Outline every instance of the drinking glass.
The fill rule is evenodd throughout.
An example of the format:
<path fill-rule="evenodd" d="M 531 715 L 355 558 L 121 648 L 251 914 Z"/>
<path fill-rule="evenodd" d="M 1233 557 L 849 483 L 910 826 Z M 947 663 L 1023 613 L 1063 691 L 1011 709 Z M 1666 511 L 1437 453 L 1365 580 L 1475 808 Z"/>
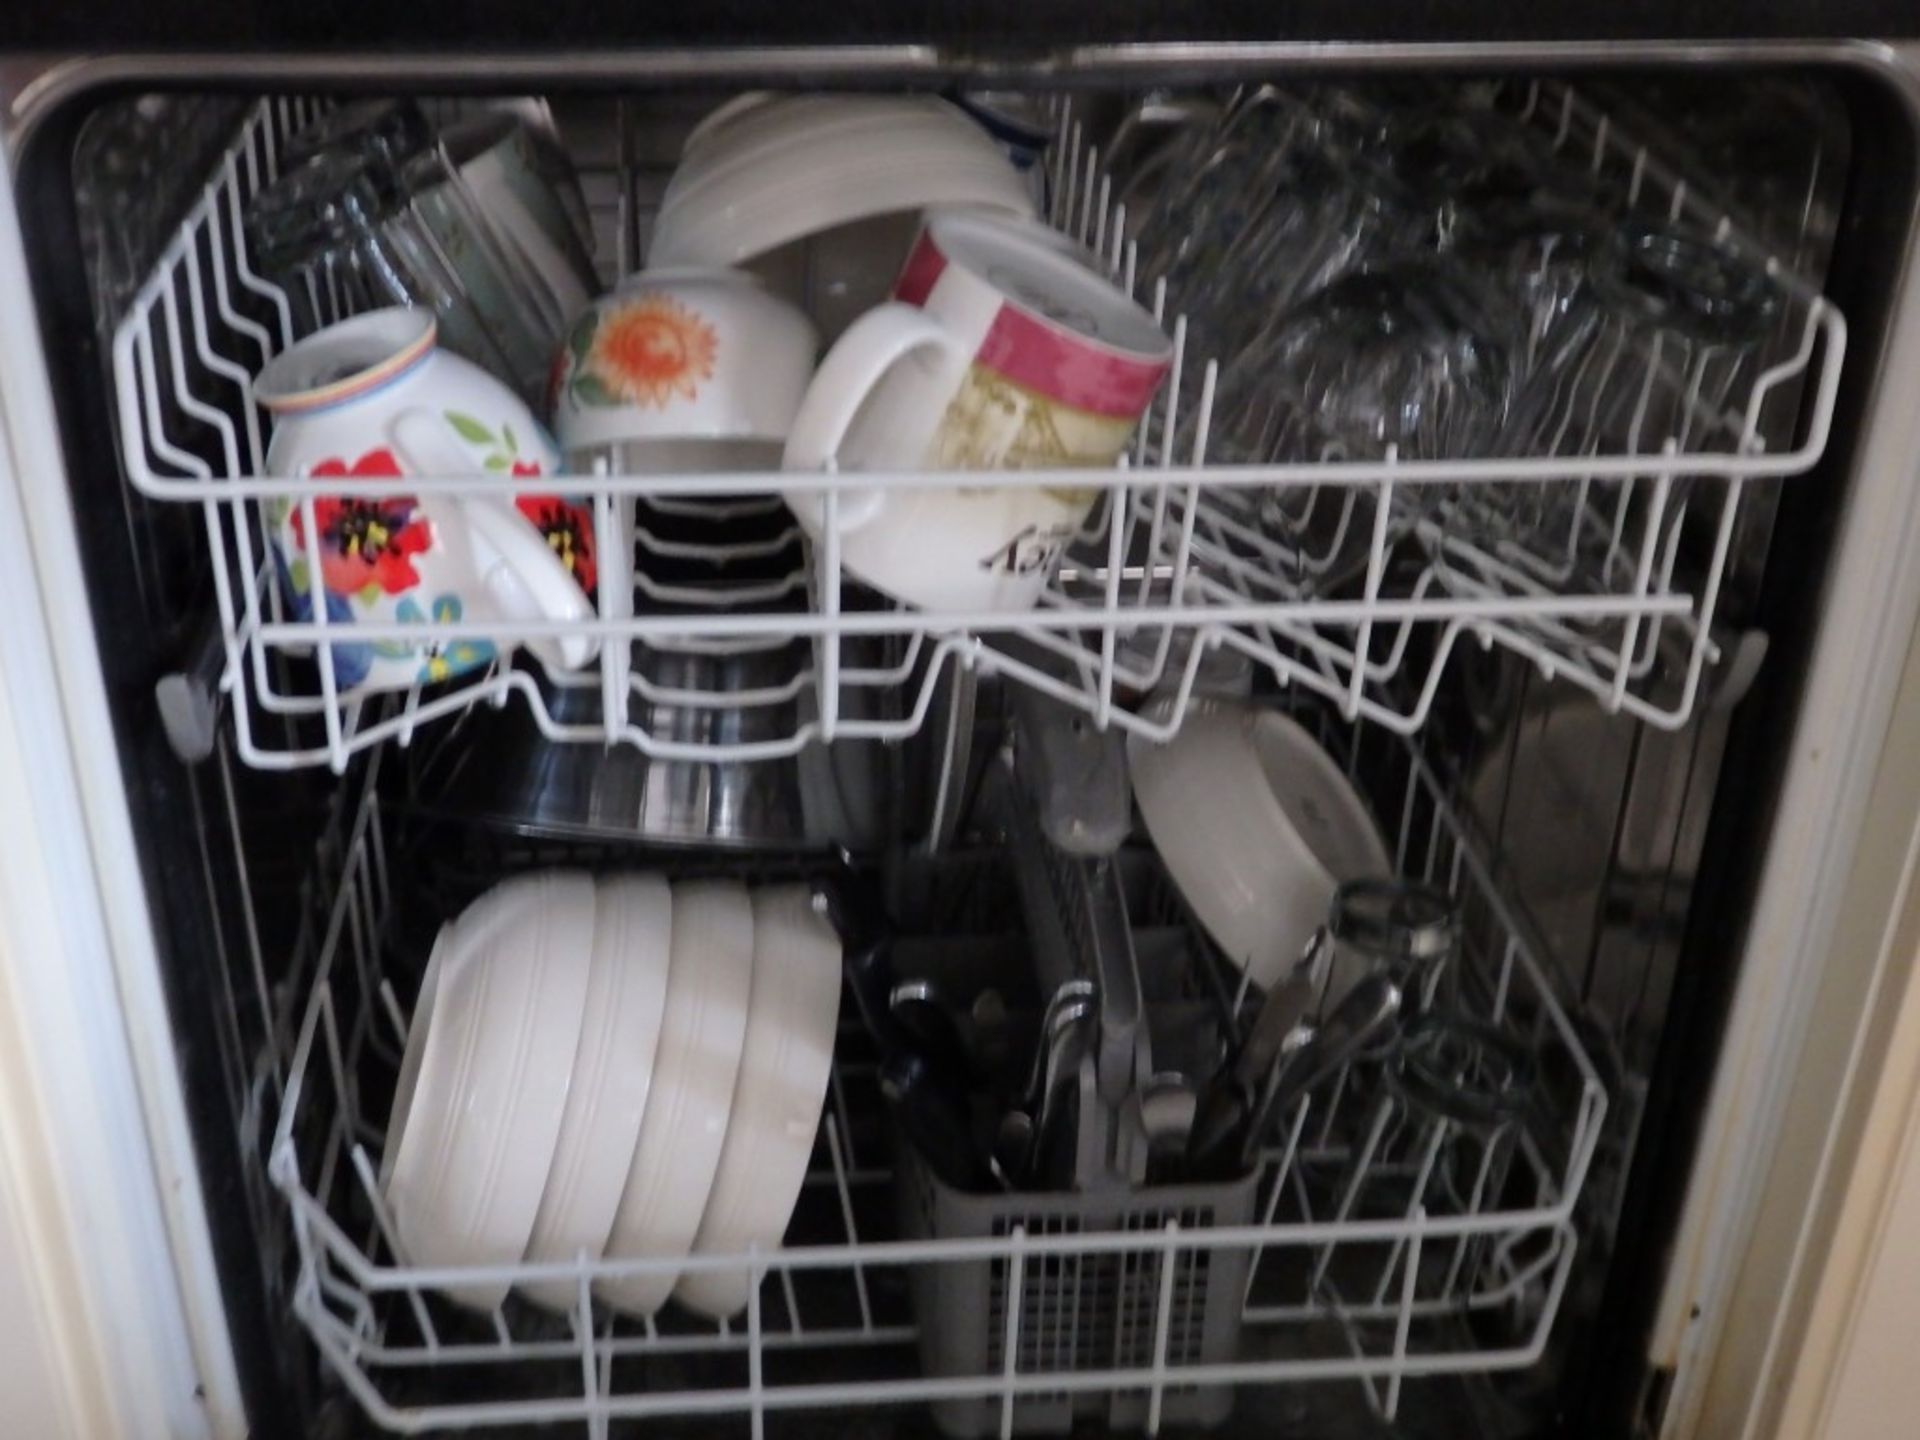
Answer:
<path fill-rule="evenodd" d="M 532 402 L 542 397 L 554 348 L 568 317 L 548 285 L 496 223 L 437 141 L 421 144 L 416 111 L 400 106 L 357 115 L 357 129 L 341 124 L 250 202 L 244 222 L 255 269 L 287 292 L 296 334 L 304 334 L 353 313 L 399 302 L 434 309 L 446 347 L 490 370 Z"/>
<path fill-rule="evenodd" d="M 288 138 L 282 160 L 284 169 L 293 169 L 322 154 L 358 155 L 367 161 L 369 178 L 388 196 L 397 193 L 399 172 L 406 162 L 433 143 L 433 130 L 419 106 L 411 100 L 375 99 L 348 102 L 326 113 Z"/>
<path fill-rule="evenodd" d="M 1658 454 L 1670 441 L 1679 453 L 1734 450 L 1742 441 L 1745 395 L 1755 381 L 1763 349 L 1779 322 L 1781 293 L 1759 266 L 1685 222 L 1634 217 L 1603 230 L 1567 228 L 1556 254 L 1523 276 L 1536 323 L 1523 395 L 1502 450 L 1511 455 Z M 1644 545 L 1664 547 L 1684 520 L 1689 478 L 1680 475 L 1664 491 L 1650 478 L 1587 480 L 1497 488 L 1512 541 L 1551 577 L 1611 589 L 1633 573 Z"/>
<path fill-rule="evenodd" d="M 1219 463 L 1248 464 L 1379 458 L 1392 446 L 1407 461 L 1489 453 L 1512 398 L 1512 353 L 1520 322 L 1473 274 L 1436 255 L 1347 275 L 1297 304 L 1233 363 L 1217 389 L 1208 459 Z M 1326 594 L 1353 579 L 1368 566 L 1381 490 L 1373 485 L 1290 484 L 1268 491 L 1259 508 L 1259 523 L 1274 542 L 1273 561 L 1282 580 L 1302 594 Z M 1399 486 L 1392 491 L 1384 543 L 1394 545 L 1445 498 L 1438 486 Z"/>

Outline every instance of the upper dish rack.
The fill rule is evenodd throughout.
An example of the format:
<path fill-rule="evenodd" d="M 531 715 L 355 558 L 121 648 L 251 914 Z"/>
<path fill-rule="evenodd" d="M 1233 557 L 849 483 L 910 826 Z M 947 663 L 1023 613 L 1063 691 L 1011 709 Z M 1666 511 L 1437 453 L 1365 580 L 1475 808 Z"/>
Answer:
<path fill-rule="evenodd" d="M 1177 344 L 1172 376 L 1123 464 L 1114 470 L 980 473 L 608 475 L 581 477 L 602 538 L 612 535 L 618 496 L 666 513 L 693 496 L 759 511 L 770 524 L 745 545 L 657 537 L 657 552 L 715 578 L 690 585 L 648 575 L 649 532 L 642 526 L 639 615 L 568 622 L 427 621 L 356 627 L 364 640 L 512 642 L 567 633 L 601 640 L 600 670 L 550 678 L 509 666 L 397 697 L 344 694 L 334 677 L 324 615 L 302 623 L 282 616 L 260 509 L 303 492 L 304 482 L 262 476 L 265 431 L 249 387 L 263 364 L 296 338 L 286 297 L 252 270 L 240 221 L 247 198 L 276 174 L 276 155 L 319 103 L 279 97 L 259 103 L 116 330 L 112 352 L 122 444 L 130 482 L 147 499 L 203 508 L 219 628 L 194 677 L 172 676 L 167 714 L 179 749 L 202 748 L 216 690 L 230 697 L 240 756 L 260 768 L 345 767 L 351 755 L 475 703 L 519 694 L 551 740 L 632 744 L 660 760 L 750 760 L 792 755 L 816 740 L 904 738 L 921 728 L 946 664 L 1009 676 L 1112 724 L 1158 736 L 1177 730 L 1207 654 L 1222 647 L 1330 701 L 1343 713 L 1411 734 L 1425 723 L 1455 643 L 1503 646 L 1589 691 L 1602 706 L 1672 729 L 1689 719 L 1718 648 L 1712 631 L 1743 493 L 1751 482 L 1809 471 L 1826 447 L 1847 331 L 1839 310 L 1707 204 L 1688 181 L 1571 87 L 1541 82 L 1519 89 L 1502 113 L 1639 212 L 1687 221 L 1764 273 L 1778 319 L 1773 346 L 1704 387 L 1702 368 L 1675 376 L 1655 350 L 1610 361 L 1644 369 L 1638 388 L 1679 393 L 1677 434 L 1622 443 L 1563 417 L 1536 427 L 1534 453 L 1437 460 L 1345 459 L 1253 465 L 1209 463 L 1218 367 L 1186 347 L 1187 324 L 1164 276 L 1145 276 L 1117 187 L 1068 100 L 1053 102 L 1057 138 L 1045 160 L 1050 221 L 1082 242 L 1167 325 Z M 838 537 L 807 545 L 767 494 L 779 488 L 839 498 L 857 487 L 952 487 L 1081 486 L 1103 497 L 1034 611 L 974 613 L 873 606 L 842 581 Z M 644 664 L 614 666 L 614 654 L 634 646 L 718 654 L 788 646 L 807 653 L 794 678 L 776 689 L 651 688 Z M 1314 512 L 1372 527 L 1361 579 L 1342 591 L 1311 594 L 1291 581 L 1316 561 L 1262 515 Z M 1409 568 L 1386 523 L 1397 493 L 1435 486 L 1449 498 L 1416 527 L 1423 564 Z M 756 722 L 693 741 L 650 722 L 656 705 L 678 713 L 762 708 Z M 598 714 L 559 720 L 547 697 L 554 684 L 596 694 Z M 410 494 L 472 490 L 480 476 L 407 478 Z M 1174 693 L 1175 705 L 1151 721 L 1129 707 L 1157 689 Z M 317 653 L 320 685 L 294 683 L 290 654 Z M 395 494 L 391 480 L 329 479 L 341 493 Z M 629 213 L 645 190 L 631 168 L 613 176 Z M 1552 524 L 1514 525 L 1514 512 L 1554 516 Z"/>

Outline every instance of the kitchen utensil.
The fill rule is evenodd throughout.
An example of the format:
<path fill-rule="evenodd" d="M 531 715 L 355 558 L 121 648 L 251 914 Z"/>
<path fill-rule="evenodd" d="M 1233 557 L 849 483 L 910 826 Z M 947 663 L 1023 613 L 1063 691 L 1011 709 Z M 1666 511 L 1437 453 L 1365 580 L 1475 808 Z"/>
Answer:
<path fill-rule="evenodd" d="M 1283 979 L 1325 917 L 1338 882 L 1390 871 L 1385 845 L 1359 792 L 1309 733 L 1288 717 L 1268 707 L 1213 696 L 1191 698 L 1180 731 L 1163 744 L 1130 733 L 1127 758 L 1135 797 L 1153 842 L 1187 905 L 1233 964 L 1246 968 L 1254 983 L 1270 987 Z M 1164 721 L 1172 714 L 1171 699 L 1152 701 L 1141 713 L 1151 721 Z"/>
<path fill-rule="evenodd" d="M 937 1077 L 924 1057 L 911 1051 L 896 1053 L 883 1061 L 880 1072 L 880 1086 L 901 1130 L 929 1168 L 946 1184 L 967 1192 L 985 1189 L 990 1172 L 981 1164 L 964 1099 L 949 1088 Z M 1001 1163 L 996 1145 L 993 1163 Z M 1011 1175 L 1011 1166 L 1001 1172 Z"/>
<path fill-rule="evenodd" d="M 1199 1094 L 1191 1079 L 1178 1072 L 1162 1072 L 1149 1077 L 1140 1088 L 1138 1100 L 1141 1126 L 1145 1134 L 1150 1164 L 1155 1165 L 1174 1161 L 1186 1155 L 1198 1114 Z"/>
<path fill-rule="evenodd" d="M 1035 1130 L 1032 1114 L 1025 1110 L 1010 1110 L 1001 1115 L 992 1141 L 990 1163 L 995 1178 L 1007 1189 L 1017 1189 L 1025 1180 L 1032 1162 Z"/>
<path fill-rule="evenodd" d="M 872 216 L 954 203 L 1017 216 L 1031 216 L 1034 206 L 1024 179 L 989 137 L 953 106 L 931 97 L 812 95 L 769 99 L 736 109 L 689 144 L 661 202 L 648 257 L 650 265 L 737 264 L 790 242 Z"/>
<path fill-rule="evenodd" d="M 977 1079 L 977 1071 L 956 1023 L 956 1017 L 931 981 L 916 978 L 895 985 L 888 998 L 888 1011 L 913 1048 L 927 1060 L 937 1075 L 966 1089 Z"/>
<path fill-rule="evenodd" d="M 1063 1025 L 1073 1022 L 1098 1007 L 1098 987 L 1093 981 L 1083 978 L 1074 978 L 1063 982 L 1050 997 L 1042 1015 L 1029 1081 L 1024 1092 L 1030 1102 L 1029 1110 L 1037 1110 L 1045 1067 L 1046 1054 L 1050 1039 Z"/>
<path fill-rule="evenodd" d="M 1038 238 L 1028 229 L 974 213 L 944 212 L 929 218 L 895 289 L 895 301 L 864 314 L 827 353 L 796 414 L 782 463 L 786 469 L 1026 469 L 1108 465 L 1123 449 L 1171 363 L 1171 342 L 1146 310 L 1054 242 Z M 844 567 L 893 597 L 932 609 L 1026 609 L 1035 604 L 1059 556 L 1092 507 L 1093 491 L 989 486 L 963 490 L 888 487 L 844 491 L 835 516 Z M 818 492 L 789 491 L 787 499 L 804 528 L 819 539 L 828 520 Z"/>
<path fill-rule="evenodd" d="M 1388 973 L 1401 985 L 1411 1007 L 1427 1005 L 1441 970 L 1458 941 L 1459 910 L 1450 893 L 1432 884 L 1394 878 L 1370 877 L 1343 883 L 1335 893 L 1327 923 L 1333 950 L 1324 1005 L 1331 1008 L 1359 979 L 1379 969 Z"/>
<path fill-rule="evenodd" d="M 397 1141 L 384 1189 L 397 1235 L 410 1264 L 426 1266 L 506 1265 L 525 1254 L 561 1132 L 590 983 L 594 941 L 595 892 L 591 878 L 578 872 L 550 871 L 510 878 L 488 891 L 465 910 L 442 941 L 432 1002 L 416 1018 L 415 1025 L 429 1024 L 404 1121 L 389 1126 Z M 485 1312 L 494 1309 L 506 1295 L 506 1283 L 486 1280 L 447 1291 L 459 1303 Z"/>
<path fill-rule="evenodd" d="M 847 984 L 864 1025 L 882 1057 L 912 1049 L 912 1038 L 891 1011 L 890 998 L 895 986 L 890 942 L 882 936 L 853 942 L 842 927 Z"/>
<path fill-rule="evenodd" d="M 701 1224 L 728 1127 L 749 1012 L 755 952 L 754 913 L 745 886 L 729 881 L 677 882 L 672 889 L 673 927 L 667 998 L 653 1083 L 606 1250 L 607 1258 L 669 1258 L 686 1255 Z M 643 1316 L 655 1312 L 674 1289 L 679 1274 L 668 1269 L 596 1282 L 595 1293 L 617 1309 Z"/>
<path fill-rule="evenodd" d="M 583 1250 L 591 1261 L 601 1256 L 622 1194 L 652 1082 L 668 986 L 673 904 L 667 883 L 655 874 L 605 876 L 597 885 L 590 971 L 581 1030 L 558 1141 L 526 1251 L 527 1261 L 570 1261 Z M 522 1288 L 533 1302 L 564 1313 L 578 1304 L 579 1286 L 572 1279 L 532 1283 Z"/>
<path fill-rule="evenodd" d="M 831 1066 L 842 970 L 840 945 L 808 886 L 785 885 L 757 888 L 752 895 L 754 951 L 750 1005 L 725 1139 L 691 1251 L 695 1254 L 727 1254 L 778 1249 L 800 1190 L 817 1134 Z M 744 1309 L 757 1277 L 744 1269 L 683 1271 L 673 1293 L 695 1312 L 726 1319 Z"/>
<path fill-rule="evenodd" d="M 1234 1144 L 1254 1117 L 1268 1088 L 1268 1078 L 1294 1036 L 1310 1013 L 1318 992 L 1310 956 L 1285 980 L 1271 989 L 1265 998 L 1253 1024 L 1230 1065 L 1215 1077 L 1200 1099 L 1190 1135 L 1189 1157 L 1197 1169 L 1215 1165 L 1234 1150 Z"/>
<path fill-rule="evenodd" d="M 427 311 L 394 307 L 365 314 L 309 336 L 267 364 L 255 381 L 252 394 L 276 420 L 266 459 L 269 474 L 307 476 L 494 475 L 465 496 L 426 499 L 405 495 L 314 496 L 310 520 L 304 503 L 275 502 L 269 516 L 284 584 L 301 619 L 311 613 L 316 568 L 329 624 L 492 618 L 585 621 L 593 614 L 591 532 L 584 505 L 550 493 L 516 491 L 525 478 L 556 474 L 560 461 L 532 416 L 504 386 L 467 361 L 438 349 L 436 319 Z M 428 642 L 344 640 L 331 644 L 338 688 L 407 689 L 489 664 L 497 657 L 488 643 L 470 640 Z M 578 636 L 526 643 L 549 664 L 564 670 L 587 662 L 597 642 Z"/>
<path fill-rule="evenodd" d="M 1289 1067 L 1288 1072 L 1263 1105 L 1269 1115 L 1282 1114 L 1298 1096 L 1334 1074 L 1399 1018 L 1403 1002 L 1403 992 L 1390 976 L 1376 973 L 1357 983 L 1323 1020 L 1312 1040 Z"/>
<path fill-rule="evenodd" d="M 1257 1100 L 1251 1108 L 1240 1138 L 1238 1161 L 1243 1172 L 1255 1163 L 1269 1130 L 1271 1119 L 1287 1089 L 1288 1076 L 1292 1068 L 1309 1049 L 1317 1033 L 1312 1021 L 1300 1020 L 1285 1036 L 1274 1054 L 1272 1066 L 1265 1077 Z"/>
<path fill-rule="evenodd" d="M 1090 1003 L 1068 1007 L 1049 1037 L 1041 1092 L 1033 1116 L 1034 1134 L 1027 1179 L 1045 1188 L 1069 1183 L 1070 1175 L 1063 1173 L 1074 1150 L 1068 1130 L 1067 1095 L 1080 1087 L 1082 1066 L 1092 1053 L 1097 1029 L 1097 1005 Z"/>
<path fill-rule="evenodd" d="M 1521 1114 L 1536 1071 L 1533 1054 L 1502 1029 L 1475 1017 L 1448 1012 L 1432 1012 L 1411 1021 L 1400 1041 L 1391 1073 L 1396 1088 L 1415 1106 L 1465 1127 L 1483 1129 L 1507 1123 Z"/>
<path fill-rule="evenodd" d="M 1054 1094 L 1070 1078 L 1061 1067 L 1081 1041 L 1067 1039 L 1068 1032 L 1082 1030 L 1097 1012 L 1098 990 L 1090 980 L 1076 979 L 1063 983 L 1049 999 L 1038 1030 L 1030 1073 L 1018 1104 L 1000 1117 L 991 1145 L 993 1157 L 1016 1187 L 1030 1183 L 1042 1152 L 1039 1147 L 1044 1130 L 1043 1117 Z"/>

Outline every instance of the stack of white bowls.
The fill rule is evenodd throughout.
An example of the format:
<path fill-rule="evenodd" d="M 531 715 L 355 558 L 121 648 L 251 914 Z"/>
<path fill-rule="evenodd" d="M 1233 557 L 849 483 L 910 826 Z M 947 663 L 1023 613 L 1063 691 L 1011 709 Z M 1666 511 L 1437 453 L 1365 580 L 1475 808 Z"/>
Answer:
<path fill-rule="evenodd" d="M 707 1317 L 728 1318 L 745 1308 L 752 1279 L 746 1266 L 681 1273 L 687 1256 L 777 1249 L 804 1178 L 828 1082 L 840 987 L 840 943 L 805 887 L 666 881 L 659 877 L 550 871 L 514 877 L 494 887 L 439 932 L 415 1007 L 379 1175 L 401 1261 L 416 1266 L 476 1268 L 472 1281 L 447 1289 L 457 1302 L 490 1311 L 506 1297 L 509 1279 L 482 1269 L 532 1262 L 646 1258 L 666 1263 L 594 1287 L 599 1299 L 633 1314 L 650 1315 L 671 1296 Z M 525 1284 L 528 1299 L 560 1311 L 579 1302 L 577 1279 Z"/>

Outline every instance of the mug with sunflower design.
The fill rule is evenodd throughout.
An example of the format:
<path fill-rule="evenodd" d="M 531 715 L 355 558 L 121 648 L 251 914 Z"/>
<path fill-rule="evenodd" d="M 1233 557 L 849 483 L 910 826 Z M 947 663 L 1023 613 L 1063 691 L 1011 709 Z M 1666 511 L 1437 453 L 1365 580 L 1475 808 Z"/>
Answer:
<path fill-rule="evenodd" d="M 775 465 L 812 370 L 819 339 L 812 323 L 798 308 L 769 292 L 758 278 L 740 270 L 684 267 L 641 271 L 576 317 L 554 362 L 550 393 L 555 432 L 574 469 L 603 455 L 617 472 L 648 473 L 686 469 L 764 468 Z"/>
<path fill-rule="evenodd" d="M 421 626 L 424 637 L 343 638 L 329 645 L 339 690 L 404 690 L 482 669 L 499 658 L 490 641 L 433 635 L 430 626 L 477 620 L 591 619 L 596 572 L 590 507 L 582 498 L 518 488 L 519 483 L 561 473 L 559 453 L 518 397 L 479 367 L 437 348 L 435 317 L 427 310 L 395 308 L 374 311 L 315 332 L 272 361 L 255 381 L 254 396 L 274 417 L 274 432 L 266 456 L 269 474 L 309 479 L 473 475 L 473 490 L 459 495 L 412 495 L 400 489 L 291 495 L 266 501 L 281 579 L 296 618 L 311 619 L 317 590 L 330 626 L 390 623 Z M 596 653 L 592 638 L 570 635 L 525 642 L 550 667 L 576 669 Z"/>
<path fill-rule="evenodd" d="M 792 419 L 811 374 L 819 338 L 809 317 L 742 270 L 684 267 L 641 271 L 578 315 L 554 361 L 550 393 L 555 429 L 573 473 L 688 474 L 776 469 Z M 631 614 L 635 502 L 629 495 L 617 503 L 618 544 L 606 558 L 604 582 L 610 589 L 608 613 L 621 619 Z M 611 668 L 616 687 L 625 685 L 627 655 L 616 652 Z"/>

